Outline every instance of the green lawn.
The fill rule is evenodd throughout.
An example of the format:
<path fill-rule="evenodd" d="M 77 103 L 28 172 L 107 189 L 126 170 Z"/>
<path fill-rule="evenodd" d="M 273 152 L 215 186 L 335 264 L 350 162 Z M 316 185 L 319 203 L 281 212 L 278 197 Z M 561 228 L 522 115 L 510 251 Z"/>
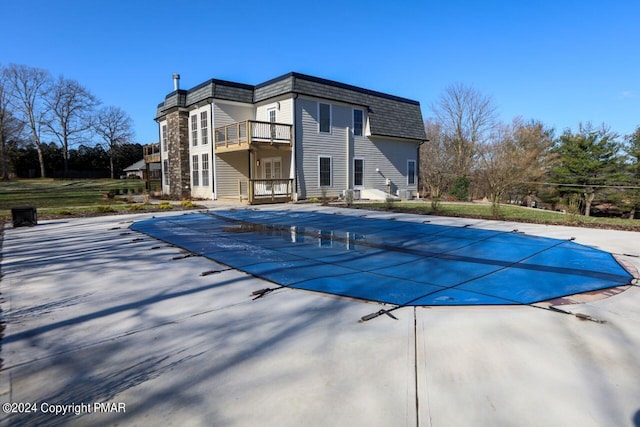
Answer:
<path fill-rule="evenodd" d="M 147 210 L 172 209 L 172 205 L 168 204 L 151 206 L 138 203 L 133 205 L 127 196 L 131 194 L 143 194 L 145 182 L 141 180 L 69 180 L 39 179 L 19 180 L 0 181 L 0 222 L 11 219 L 11 208 L 19 206 L 33 206 L 37 208 L 39 217 L 84 216 L 84 215 Z M 481 203 L 442 203 L 437 212 L 432 209 L 430 202 L 395 202 L 390 204 L 384 203 L 357 203 L 354 207 L 422 214 L 491 219 L 500 219 L 514 221 L 605 228 L 613 228 L 640 231 L 640 220 L 633 220 L 617 218 L 599 218 L 565 214 L 539 209 L 534 209 L 508 205 L 502 205 L 500 209 L 500 218 L 495 218 L 492 214 L 491 204 Z M 116 198 L 104 198 L 107 193 L 115 194 Z M 182 208 L 192 208 L 196 206 L 183 205 Z"/>
<path fill-rule="evenodd" d="M 435 215 L 507 220 L 511 221 L 578 226 L 598 228 L 613 228 L 640 231 L 640 220 L 635 220 L 615 218 L 585 217 L 581 215 L 564 214 L 559 212 L 508 205 L 501 205 L 499 218 L 493 217 L 491 204 L 481 203 L 442 203 L 437 211 L 432 210 L 430 202 L 395 202 L 389 205 L 385 203 L 364 203 L 353 206 L 358 207 L 428 215 Z"/>
<path fill-rule="evenodd" d="M 113 209 L 118 205 L 128 204 L 127 198 L 103 198 L 108 193 L 123 195 L 134 194 L 140 194 L 144 192 L 145 182 L 141 180 L 112 180 L 108 179 L 92 180 L 70 180 L 36 179 L 24 180 L 18 179 L 7 181 L 0 181 L 0 217 L 6 218 L 11 216 L 11 208 L 19 206 L 35 206 L 39 212 L 52 212 L 58 209 L 66 210 L 76 207 L 100 207 L 104 210 Z"/>

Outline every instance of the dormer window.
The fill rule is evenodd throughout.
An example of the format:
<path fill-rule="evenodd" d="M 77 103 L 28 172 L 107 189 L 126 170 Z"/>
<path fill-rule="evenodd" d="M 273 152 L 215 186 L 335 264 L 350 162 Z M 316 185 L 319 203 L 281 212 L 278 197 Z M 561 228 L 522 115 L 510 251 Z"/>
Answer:
<path fill-rule="evenodd" d="M 331 133 L 331 105 L 323 103 L 318 103 L 318 131 L 321 133 Z"/>
<path fill-rule="evenodd" d="M 359 109 L 354 109 L 353 112 L 353 132 L 354 136 L 362 136 L 363 134 L 364 122 L 364 115 L 363 110 Z"/>

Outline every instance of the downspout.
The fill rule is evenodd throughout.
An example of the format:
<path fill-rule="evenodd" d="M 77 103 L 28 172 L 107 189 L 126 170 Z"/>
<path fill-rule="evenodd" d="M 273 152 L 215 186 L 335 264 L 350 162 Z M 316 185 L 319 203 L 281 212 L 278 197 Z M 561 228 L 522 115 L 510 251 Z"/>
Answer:
<path fill-rule="evenodd" d="M 345 198 L 347 193 L 350 189 L 351 163 L 350 141 L 351 139 L 351 129 L 348 125 L 346 128 L 346 183 Z"/>
<path fill-rule="evenodd" d="M 216 157 L 215 124 L 214 112 L 215 108 L 214 107 L 215 103 L 212 101 L 210 102 L 211 120 L 210 128 L 211 130 L 211 142 L 212 164 L 212 172 L 213 194 L 213 200 L 217 200 L 218 193 L 217 188 L 218 184 L 216 167 L 217 167 Z"/>
<path fill-rule="evenodd" d="M 427 139 L 418 142 L 417 151 L 416 172 L 417 176 L 416 183 L 417 193 L 415 198 L 420 199 L 421 180 L 420 167 L 421 164 L 420 159 L 420 149 L 423 144 L 430 141 Z"/>
<path fill-rule="evenodd" d="M 292 128 L 293 136 L 292 158 L 293 164 L 293 175 L 295 192 L 294 197 L 294 201 L 298 201 L 298 179 L 297 156 L 296 148 L 297 146 L 297 134 L 296 130 L 297 116 L 297 106 L 296 101 L 299 93 L 295 93 L 293 100 L 293 124 Z"/>

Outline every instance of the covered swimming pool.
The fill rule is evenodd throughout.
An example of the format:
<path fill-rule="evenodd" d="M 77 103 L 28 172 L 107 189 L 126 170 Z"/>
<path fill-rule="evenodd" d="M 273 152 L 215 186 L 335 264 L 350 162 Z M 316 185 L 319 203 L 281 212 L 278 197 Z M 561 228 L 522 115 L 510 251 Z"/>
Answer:
<path fill-rule="evenodd" d="M 352 215 L 274 210 L 228 209 L 195 214 L 155 218 L 134 223 L 130 228 L 194 253 L 285 287 L 319 292 L 400 306 L 503 305 L 530 304 L 575 294 L 632 284 L 634 277 L 609 253 L 568 240 L 531 236 L 514 231 L 502 231 L 373 218 Z"/>

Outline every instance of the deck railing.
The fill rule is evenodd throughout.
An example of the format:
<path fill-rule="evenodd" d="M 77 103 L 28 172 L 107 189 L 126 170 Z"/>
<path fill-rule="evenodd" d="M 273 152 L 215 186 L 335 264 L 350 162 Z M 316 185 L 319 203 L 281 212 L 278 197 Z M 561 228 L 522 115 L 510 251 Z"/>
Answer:
<path fill-rule="evenodd" d="M 253 143 L 267 143 L 273 145 L 282 145 L 291 146 L 291 133 L 292 125 L 277 123 L 248 120 L 229 125 L 215 128 L 214 133 L 216 148 L 225 149 L 246 149 Z"/>
<path fill-rule="evenodd" d="M 252 179 L 248 180 L 239 180 L 239 193 L 241 201 L 246 200 L 251 204 L 258 203 L 263 203 L 287 201 L 293 200 L 293 179 Z"/>
<path fill-rule="evenodd" d="M 152 143 L 143 146 L 143 157 L 146 163 L 157 163 L 161 161 L 160 154 L 160 143 Z"/>

